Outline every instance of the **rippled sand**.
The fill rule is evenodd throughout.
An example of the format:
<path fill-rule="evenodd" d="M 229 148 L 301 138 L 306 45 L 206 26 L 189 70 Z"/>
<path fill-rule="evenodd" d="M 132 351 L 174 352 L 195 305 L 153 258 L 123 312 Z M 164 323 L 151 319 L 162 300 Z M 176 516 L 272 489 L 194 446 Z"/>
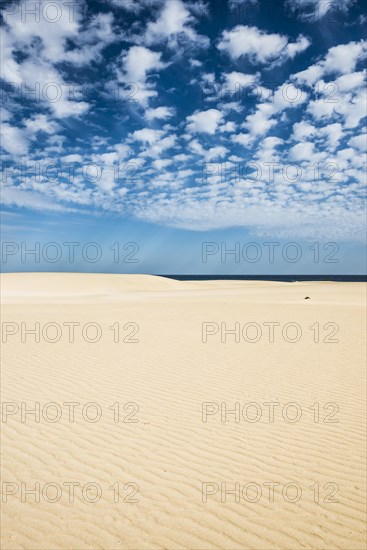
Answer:
<path fill-rule="evenodd" d="M 365 549 L 366 497 L 365 427 L 366 410 L 365 351 L 366 285 L 359 283 L 295 283 L 232 281 L 182 282 L 149 276 L 62 274 L 7 274 L 1 276 L 2 297 L 2 548 L 7 549 L 264 549 Z M 26 331 L 36 329 L 36 336 Z"/>

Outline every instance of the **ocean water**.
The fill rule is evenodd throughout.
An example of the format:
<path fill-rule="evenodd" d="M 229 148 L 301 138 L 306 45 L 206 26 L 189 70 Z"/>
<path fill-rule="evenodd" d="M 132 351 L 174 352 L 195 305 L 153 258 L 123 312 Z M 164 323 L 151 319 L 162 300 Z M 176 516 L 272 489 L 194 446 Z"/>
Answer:
<path fill-rule="evenodd" d="M 300 281 L 324 281 L 347 282 L 367 282 L 367 275 L 214 275 L 188 275 L 166 274 L 161 276 L 177 280 L 186 281 L 226 280 L 239 280 L 248 281 L 246 280 L 267 281 L 293 282 Z"/>

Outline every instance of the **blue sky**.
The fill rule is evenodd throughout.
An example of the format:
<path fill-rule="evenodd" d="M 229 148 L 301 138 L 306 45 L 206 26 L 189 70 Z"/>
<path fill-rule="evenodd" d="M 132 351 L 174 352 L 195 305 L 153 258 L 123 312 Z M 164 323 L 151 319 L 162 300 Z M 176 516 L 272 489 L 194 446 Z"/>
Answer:
<path fill-rule="evenodd" d="M 273 273 L 365 273 L 366 87 L 366 17 L 362 2 L 354 0 L 228 0 L 199 1 L 163 0 L 45 1 L 38 3 L 27 1 L 2 3 L 2 128 L 2 230 L 4 271 L 63 271 L 266 274 Z M 83 246 L 94 241 L 97 261 L 91 261 Z M 77 243 L 73 262 L 68 254 L 70 242 Z M 116 262 L 114 243 L 119 243 L 120 256 Z M 35 255 L 24 253 L 34 247 Z"/>

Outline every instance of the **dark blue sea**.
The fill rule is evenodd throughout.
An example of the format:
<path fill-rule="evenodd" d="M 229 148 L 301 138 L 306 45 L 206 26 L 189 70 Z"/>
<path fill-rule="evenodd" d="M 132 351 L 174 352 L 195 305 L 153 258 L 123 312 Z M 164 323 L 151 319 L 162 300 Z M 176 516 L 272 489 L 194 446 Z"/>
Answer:
<path fill-rule="evenodd" d="M 182 281 L 189 281 L 191 280 L 195 281 L 218 280 L 241 280 L 245 281 L 249 280 L 290 282 L 303 281 L 324 281 L 347 282 L 367 282 L 367 275 L 188 275 L 166 274 L 161 276 Z"/>

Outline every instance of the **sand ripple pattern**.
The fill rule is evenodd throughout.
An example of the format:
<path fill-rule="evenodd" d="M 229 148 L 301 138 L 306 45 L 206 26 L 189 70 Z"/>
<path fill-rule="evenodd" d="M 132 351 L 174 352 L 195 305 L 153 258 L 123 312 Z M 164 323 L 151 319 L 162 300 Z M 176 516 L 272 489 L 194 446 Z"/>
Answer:
<path fill-rule="evenodd" d="M 2 503 L 2 549 L 198 549 L 254 549 L 258 550 L 339 549 L 366 549 L 366 472 L 365 285 L 358 283 L 184 282 L 144 276 L 57 274 L 2 274 L 3 305 L 1 321 L 43 325 L 49 322 L 98 322 L 104 331 L 100 341 L 93 344 L 76 337 L 75 342 L 37 343 L 30 337 L 22 344 L 18 333 L 2 345 L 2 368 L 1 401 L 43 405 L 50 402 L 98 403 L 104 413 L 98 422 L 85 422 L 77 408 L 73 424 L 68 420 L 66 407 L 59 422 L 36 421 L 29 415 L 24 423 L 18 413 L 1 420 L 2 482 L 36 484 L 78 482 L 81 487 L 92 481 L 103 489 L 99 502 L 87 502 L 76 489 L 74 502 L 70 502 L 66 487 L 58 502 L 35 501 L 31 494 L 22 503 L 20 491 Z M 274 321 L 283 325 L 294 320 L 304 328 L 302 339 L 292 344 L 278 337 L 272 344 L 264 337 L 257 343 L 221 341 L 219 334 L 202 343 L 202 322 L 244 324 L 250 322 Z M 264 414 L 258 422 L 220 420 L 220 412 L 202 421 L 202 402 L 227 403 L 230 410 L 235 403 L 298 402 L 303 416 L 297 423 L 286 422 L 278 413 L 270 424 Z M 220 484 L 245 486 L 249 482 L 260 484 L 263 492 L 258 502 L 237 501 L 232 493 L 222 503 Z M 338 343 L 315 343 L 309 326 L 316 322 L 339 324 Z M 138 343 L 114 343 L 110 326 L 115 322 L 139 324 Z M 112 404 L 132 402 L 138 403 L 137 422 L 113 422 Z M 138 502 L 124 502 L 132 487 L 122 491 L 117 503 L 111 486 L 119 481 L 120 486 L 133 481 L 139 487 Z M 295 481 L 302 487 L 302 497 L 295 503 L 282 498 L 281 487 Z M 338 403 L 337 423 L 324 423 L 322 405 L 328 403 Z M 326 483 L 338 485 L 338 503 L 324 502 Z M 202 482 L 218 484 L 219 491 L 202 502 Z M 279 483 L 273 503 L 268 498 L 267 482 Z M 312 405 L 320 402 L 321 422 L 315 422 Z M 321 500 L 316 503 L 311 486 L 318 482 Z"/>

